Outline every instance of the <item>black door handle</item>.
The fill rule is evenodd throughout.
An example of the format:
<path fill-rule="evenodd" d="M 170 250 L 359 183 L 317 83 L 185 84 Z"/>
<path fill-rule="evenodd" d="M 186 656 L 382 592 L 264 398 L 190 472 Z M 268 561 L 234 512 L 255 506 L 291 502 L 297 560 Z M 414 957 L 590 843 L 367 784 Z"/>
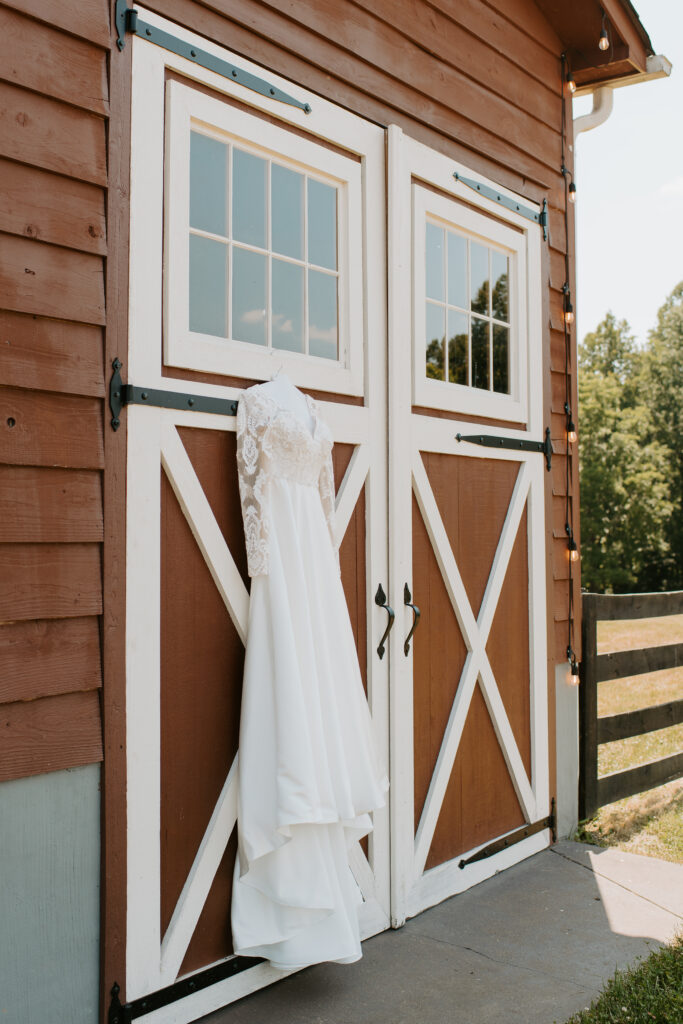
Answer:
<path fill-rule="evenodd" d="M 385 608 L 388 614 L 388 624 L 377 648 L 377 652 L 381 660 L 385 652 L 385 643 L 393 626 L 395 618 L 395 612 L 387 602 L 387 598 L 380 582 L 375 597 L 375 603 L 380 607 Z"/>
<path fill-rule="evenodd" d="M 412 608 L 413 612 L 413 623 L 404 643 L 404 655 L 408 656 L 410 649 L 410 641 L 419 623 L 421 614 L 420 610 L 412 601 L 412 595 L 407 583 L 404 586 L 404 604 Z"/>

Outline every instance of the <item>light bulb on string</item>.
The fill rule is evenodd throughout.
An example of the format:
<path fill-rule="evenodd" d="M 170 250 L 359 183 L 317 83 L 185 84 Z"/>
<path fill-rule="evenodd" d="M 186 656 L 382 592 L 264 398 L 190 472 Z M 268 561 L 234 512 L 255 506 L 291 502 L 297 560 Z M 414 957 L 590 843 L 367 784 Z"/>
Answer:
<path fill-rule="evenodd" d="M 564 304 L 564 320 L 567 325 L 571 325 L 574 321 L 574 312 L 573 307 L 568 289 L 565 291 Z"/>
<path fill-rule="evenodd" d="M 575 183 L 573 181 L 569 184 L 568 191 L 569 199 L 572 203 L 576 203 L 576 195 L 577 191 Z"/>
<path fill-rule="evenodd" d="M 570 417 L 567 427 L 567 439 L 569 443 L 576 443 L 577 439 L 577 433 L 575 425 L 572 419 Z"/>
<path fill-rule="evenodd" d="M 578 686 L 580 683 L 580 679 L 578 663 L 576 662 L 575 658 L 572 657 L 570 661 L 570 670 L 569 681 L 570 685 L 574 686 Z"/>
<path fill-rule="evenodd" d="M 567 85 L 570 92 L 572 95 L 576 90 L 577 86 L 572 72 L 573 71 L 569 70 L 566 77 Z"/>
<path fill-rule="evenodd" d="M 576 563 L 579 559 L 579 554 L 578 547 L 573 537 L 569 540 L 568 547 L 569 553 L 569 557 L 571 562 Z"/>
<path fill-rule="evenodd" d="M 609 37 L 606 26 L 606 17 L 604 11 L 602 13 L 602 19 L 601 30 L 598 43 L 599 49 L 604 52 L 609 49 L 610 44 Z"/>

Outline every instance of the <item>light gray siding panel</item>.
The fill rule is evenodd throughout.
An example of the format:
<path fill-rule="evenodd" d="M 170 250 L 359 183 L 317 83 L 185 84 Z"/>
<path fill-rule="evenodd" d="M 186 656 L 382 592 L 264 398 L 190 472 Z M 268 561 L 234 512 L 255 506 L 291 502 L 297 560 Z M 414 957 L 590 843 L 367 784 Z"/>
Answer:
<path fill-rule="evenodd" d="M 72 1024 L 96 1024 L 98 1016 L 100 805 L 100 765 L 89 765 L 82 767 L 0 783 L 0 1020 L 5 1024 L 45 1024 L 57 1017 Z"/>

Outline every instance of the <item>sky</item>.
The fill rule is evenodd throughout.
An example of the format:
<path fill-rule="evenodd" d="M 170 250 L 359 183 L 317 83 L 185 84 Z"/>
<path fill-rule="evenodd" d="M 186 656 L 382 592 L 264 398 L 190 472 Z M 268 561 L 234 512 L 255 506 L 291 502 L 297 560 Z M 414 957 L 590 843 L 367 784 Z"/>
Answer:
<path fill-rule="evenodd" d="M 613 113 L 603 125 L 578 136 L 575 142 L 577 289 L 575 305 L 579 340 L 596 327 L 608 310 L 628 322 L 641 344 L 656 324 L 657 310 L 683 275 L 683 0 L 634 0 L 634 5 L 657 53 L 666 56 L 674 66 L 670 77 L 614 90 Z M 575 117 L 590 110 L 593 102 L 588 96 L 573 100 Z"/>

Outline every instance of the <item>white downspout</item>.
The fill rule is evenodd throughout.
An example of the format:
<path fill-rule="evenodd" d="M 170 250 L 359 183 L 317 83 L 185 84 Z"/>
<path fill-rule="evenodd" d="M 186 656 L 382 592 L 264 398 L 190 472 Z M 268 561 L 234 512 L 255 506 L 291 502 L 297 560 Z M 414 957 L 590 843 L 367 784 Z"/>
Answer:
<path fill-rule="evenodd" d="M 573 122 L 574 139 L 581 133 L 595 128 L 601 125 L 609 118 L 613 108 L 613 88 L 604 86 L 594 90 L 592 94 L 593 100 L 592 110 L 587 114 L 575 118 Z"/>

